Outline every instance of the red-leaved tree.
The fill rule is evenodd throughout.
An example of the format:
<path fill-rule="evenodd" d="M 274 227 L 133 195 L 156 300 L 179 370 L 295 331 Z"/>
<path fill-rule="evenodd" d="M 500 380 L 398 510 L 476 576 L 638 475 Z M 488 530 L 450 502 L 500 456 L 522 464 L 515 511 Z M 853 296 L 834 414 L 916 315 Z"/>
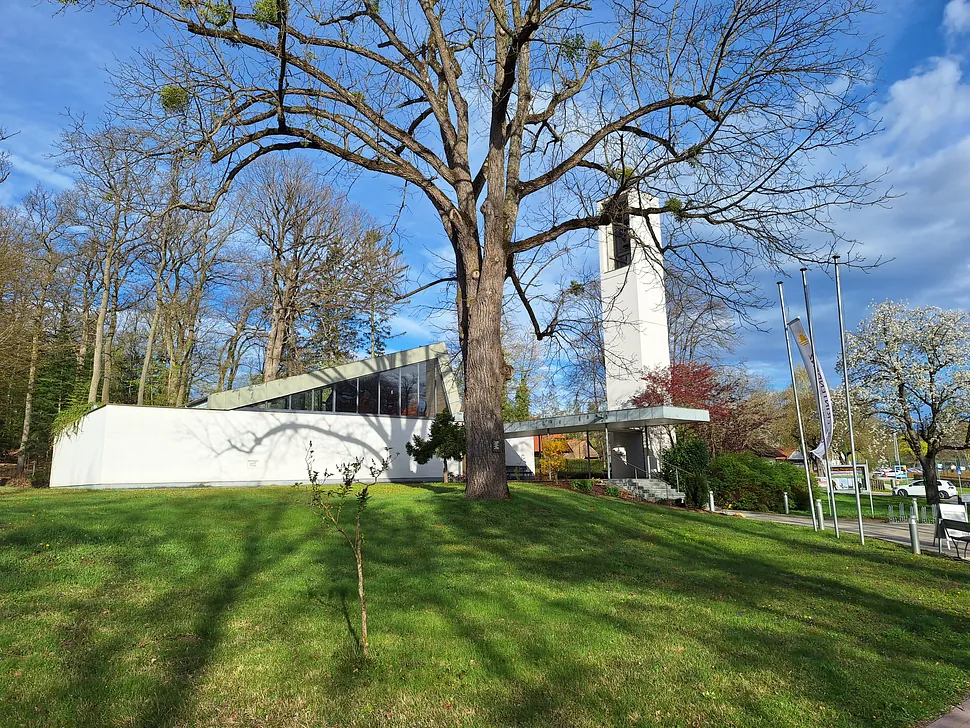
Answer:
<path fill-rule="evenodd" d="M 710 422 L 684 426 L 683 429 L 706 442 L 712 454 L 720 452 L 739 452 L 757 448 L 769 438 L 768 427 L 777 417 L 771 405 L 770 395 L 758 380 L 742 369 L 734 370 L 696 362 L 684 362 L 648 370 L 643 377 L 644 390 L 631 401 L 636 407 L 673 406 L 709 410 Z"/>

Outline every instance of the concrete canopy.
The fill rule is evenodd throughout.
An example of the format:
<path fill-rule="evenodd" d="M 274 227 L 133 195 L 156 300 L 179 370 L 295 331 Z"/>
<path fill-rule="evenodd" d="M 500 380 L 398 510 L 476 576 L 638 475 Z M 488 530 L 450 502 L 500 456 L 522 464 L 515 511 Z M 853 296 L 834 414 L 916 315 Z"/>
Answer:
<path fill-rule="evenodd" d="M 596 413 L 551 417 L 505 424 L 505 433 L 507 437 L 566 433 L 603 430 L 623 430 L 664 425 L 676 425 L 710 421 L 710 416 L 707 410 L 667 406 L 613 410 Z"/>

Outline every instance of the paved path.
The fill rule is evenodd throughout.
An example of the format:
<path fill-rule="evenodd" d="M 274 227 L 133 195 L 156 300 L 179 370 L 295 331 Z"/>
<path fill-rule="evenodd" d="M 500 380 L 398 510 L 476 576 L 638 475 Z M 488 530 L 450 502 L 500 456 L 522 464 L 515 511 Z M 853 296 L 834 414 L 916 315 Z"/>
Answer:
<path fill-rule="evenodd" d="M 926 726 L 926 728 L 970 728 L 970 699 L 968 699 L 947 714 Z"/>
<path fill-rule="evenodd" d="M 863 523 L 866 538 L 876 538 L 910 547 L 909 524 L 868 521 Z M 811 519 L 807 516 L 788 515 L 769 513 L 725 510 L 721 513 L 735 513 L 749 518 L 805 527 L 811 527 Z M 935 524 L 920 524 L 918 528 L 922 552 L 937 552 L 938 547 L 934 543 Z M 858 541 L 858 524 L 856 519 L 843 519 L 839 522 L 842 538 L 852 538 Z M 826 531 L 834 535 L 832 520 L 828 518 L 825 522 Z M 956 550 L 944 548 L 943 552 L 952 556 L 957 556 Z"/>

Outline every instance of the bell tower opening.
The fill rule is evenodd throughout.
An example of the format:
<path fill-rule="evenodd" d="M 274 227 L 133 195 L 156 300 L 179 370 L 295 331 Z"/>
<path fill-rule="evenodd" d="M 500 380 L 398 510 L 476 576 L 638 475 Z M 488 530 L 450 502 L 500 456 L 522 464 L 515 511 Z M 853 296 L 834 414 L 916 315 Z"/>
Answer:
<path fill-rule="evenodd" d="M 615 270 L 629 266 L 632 259 L 632 246 L 630 225 L 629 196 L 625 194 L 618 198 L 618 205 L 620 209 L 614 217 L 610 232 L 612 240 L 612 269 Z"/>

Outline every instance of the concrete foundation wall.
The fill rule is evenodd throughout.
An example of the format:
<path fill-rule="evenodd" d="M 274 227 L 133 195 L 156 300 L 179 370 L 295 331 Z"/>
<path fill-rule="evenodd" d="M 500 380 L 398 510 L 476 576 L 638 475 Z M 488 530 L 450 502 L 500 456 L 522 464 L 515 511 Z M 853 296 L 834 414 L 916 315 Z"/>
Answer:
<path fill-rule="evenodd" d="M 60 437 L 55 445 L 51 476 L 51 487 L 151 487 L 234 486 L 307 482 L 306 448 L 312 441 L 314 470 L 336 472 L 337 466 L 363 456 L 366 462 L 385 456 L 388 446 L 395 456 L 384 480 L 440 481 L 443 466 L 438 459 L 420 466 L 405 453 L 405 444 L 416 434 L 427 438 L 430 419 L 318 413 L 163 408 L 108 405 L 84 417 L 77 432 Z M 534 468 L 531 438 L 517 438 L 506 444 L 508 463 Z"/>

